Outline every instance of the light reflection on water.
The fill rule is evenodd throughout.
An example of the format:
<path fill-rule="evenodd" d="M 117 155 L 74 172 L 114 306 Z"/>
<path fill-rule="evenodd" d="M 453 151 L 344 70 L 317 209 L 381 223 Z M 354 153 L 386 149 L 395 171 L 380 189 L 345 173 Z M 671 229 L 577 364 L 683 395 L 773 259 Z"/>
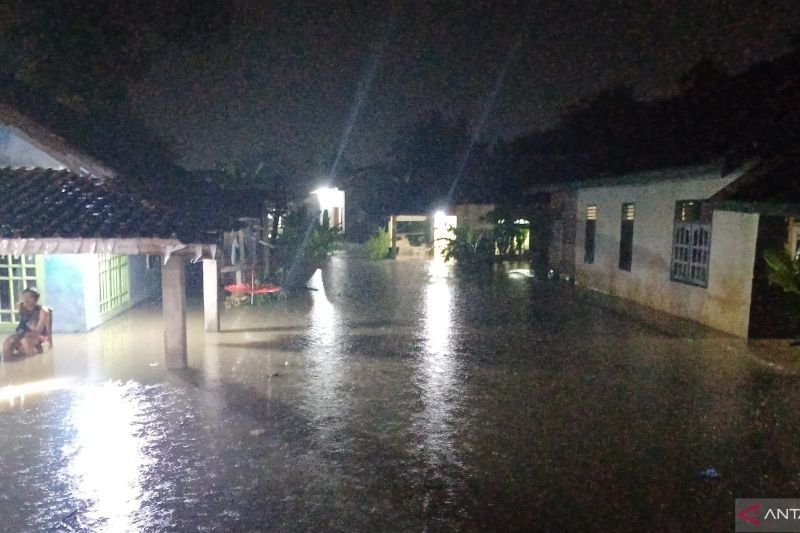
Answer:
<path fill-rule="evenodd" d="M 7 402 L 10 407 L 14 407 L 19 401 L 19 406 L 23 408 L 26 397 L 37 395 L 70 388 L 72 380 L 65 378 L 51 378 L 38 381 L 19 384 L 12 384 L 0 388 L 0 403 L 4 404 Z"/>
<path fill-rule="evenodd" d="M 74 496 L 88 506 L 85 516 L 94 523 L 93 529 L 102 529 L 108 531 L 130 531 L 136 529 L 134 518 L 143 496 L 141 477 L 149 461 L 143 450 L 144 442 L 137 435 L 142 408 L 130 385 L 108 382 L 97 386 L 86 386 L 76 391 L 68 416 L 74 431 L 74 438 L 64 446 L 65 456 L 69 458 L 68 474 L 74 487 Z"/>
<path fill-rule="evenodd" d="M 338 323 L 337 310 L 328 297 L 323 279 L 321 270 L 317 269 L 307 286 L 311 289 L 312 307 L 310 313 L 308 343 L 306 355 L 310 364 L 309 381 L 306 387 L 309 413 L 315 417 L 321 430 L 320 441 L 327 442 L 332 438 L 335 428 L 342 420 L 344 413 L 343 399 L 339 393 L 339 388 L 343 378 L 342 361 L 342 354 L 337 352 L 336 348 Z"/>
<path fill-rule="evenodd" d="M 455 397 L 457 364 L 454 357 L 452 333 L 453 325 L 453 301 L 452 289 L 448 275 L 448 267 L 440 262 L 433 261 L 428 264 L 429 282 L 425 290 L 423 316 L 425 343 L 425 348 L 419 367 L 419 383 L 424 407 L 419 422 L 423 426 L 418 429 L 419 433 L 426 436 L 431 458 L 444 456 L 449 460 L 453 459 L 452 433 L 453 429 L 452 417 L 453 403 Z"/>
<path fill-rule="evenodd" d="M 450 266 L 439 263 L 332 261 L 328 270 L 314 274 L 311 291 L 274 305 L 226 311 L 227 332 L 204 334 L 200 307 L 190 314 L 190 371 L 172 373 L 157 365 L 163 347 L 161 307 L 134 309 L 91 333 L 59 337 L 55 349 L 41 356 L 0 365 L 0 429 L 0 530 L 285 530 L 346 531 L 495 530 L 615 529 L 621 515 L 632 530 L 650 530 L 671 522 L 679 529 L 711 529 L 726 519 L 716 500 L 746 485 L 761 493 L 796 493 L 798 488 L 797 380 L 764 374 L 730 349 L 730 338 L 672 338 L 616 314 L 601 312 L 570 295 L 512 283 L 484 287 L 450 276 Z M 695 478 L 696 470 L 717 467 L 724 477 L 711 485 Z M 662 501 L 674 501 L 690 510 L 690 523 L 684 522 Z M 127 384 L 131 377 L 152 385 Z"/>

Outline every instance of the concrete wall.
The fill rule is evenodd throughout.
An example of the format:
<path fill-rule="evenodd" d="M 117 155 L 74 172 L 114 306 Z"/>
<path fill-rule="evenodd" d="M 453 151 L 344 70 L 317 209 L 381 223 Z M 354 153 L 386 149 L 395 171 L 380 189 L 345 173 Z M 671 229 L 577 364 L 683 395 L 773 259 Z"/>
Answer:
<path fill-rule="evenodd" d="M 708 289 L 670 280 L 675 202 L 681 200 L 706 199 L 738 177 L 737 173 L 721 177 L 715 172 L 707 172 L 696 177 L 670 178 L 670 174 L 655 177 L 651 175 L 639 182 L 623 180 L 615 185 L 585 187 L 578 190 L 575 250 L 576 281 L 580 284 L 609 294 L 636 301 L 660 310 L 697 321 L 740 336 L 746 336 L 749 317 L 749 303 L 758 216 L 721 212 L 715 213 L 712 225 L 710 266 Z M 624 202 L 635 203 L 632 268 L 630 272 L 618 269 L 620 235 L 621 207 Z M 595 260 L 593 264 L 584 263 L 585 217 L 587 205 L 597 205 Z"/>
<path fill-rule="evenodd" d="M 750 308 L 759 219 L 758 214 L 715 211 L 713 219 L 709 279 L 707 291 L 707 298 L 703 307 L 700 322 L 742 337 L 747 337 L 749 326 Z"/>
<path fill-rule="evenodd" d="M 161 258 L 153 258 L 154 268 L 148 271 L 146 264 L 146 255 L 134 255 L 128 256 L 129 262 L 129 289 L 130 299 L 128 303 L 101 316 L 99 308 L 99 269 L 98 256 L 93 254 L 84 254 L 88 257 L 94 259 L 87 262 L 84 272 L 84 289 L 87 323 L 87 330 L 92 329 L 144 301 L 159 296 L 161 287 L 161 267 L 155 265 Z"/>
<path fill-rule="evenodd" d="M 496 207 L 492 204 L 460 204 L 453 207 L 452 212 L 448 213 L 449 214 L 457 216 L 457 225 L 461 228 L 467 228 L 472 231 L 478 233 L 491 232 L 495 226 L 490 222 L 486 222 L 483 218 Z"/>
<path fill-rule="evenodd" d="M 44 287 L 43 296 L 45 304 L 53 309 L 53 332 L 79 332 L 87 330 L 86 309 L 84 294 L 84 273 L 87 263 L 87 256 L 78 254 L 59 254 L 44 256 Z"/>
<path fill-rule="evenodd" d="M 99 279 L 98 256 L 94 254 L 57 254 L 44 257 L 45 278 L 44 303 L 54 309 L 54 332 L 85 332 L 118 315 L 141 302 L 158 297 L 160 293 L 161 281 L 160 257 L 153 257 L 152 262 L 153 268 L 147 269 L 146 256 L 129 256 L 130 292 L 130 302 L 111 313 L 101 317 L 99 307 Z"/>
<path fill-rule="evenodd" d="M 7 127 L 0 125 L 0 167 L 36 167 L 60 169 L 65 168 L 62 164 L 42 151 L 12 133 Z"/>
<path fill-rule="evenodd" d="M 150 262 L 151 268 L 147 268 L 147 256 L 143 255 L 133 255 L 129 257 L 131 306 L 134 306 L 142 302 L 161 297 L 161 264 L 163 257 L 155 256 L 151 258 Z"/>
<path fill-rule="evenodd" d="M 548 267 L 561 275 L 573 277 L 575 269 L 575 241 L 577 220 L 576 215 L 576 194 L 574 190 L 565 190 L 553 192 L 550 199 L 550 211 L 555 215 L 552 220 L 551 231 L 552 232 L 548 252 Z"/>

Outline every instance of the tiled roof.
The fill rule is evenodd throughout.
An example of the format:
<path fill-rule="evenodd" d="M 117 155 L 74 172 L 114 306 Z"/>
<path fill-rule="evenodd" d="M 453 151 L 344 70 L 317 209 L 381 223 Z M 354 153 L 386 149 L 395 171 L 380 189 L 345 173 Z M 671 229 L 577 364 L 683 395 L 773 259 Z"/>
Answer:
<path fill-rule="evenodd" d="M 205 219 L 201 213 L 186 213 L 150 203 L 134 195 L 120 178 L 100 180 L 78 175 L 65 170 L 40 169 L 0 168 L 0 238 L 176 238 L 185 243 L 214 243 L 217 236 L 207 231 L 207 224 L 197 221 Z"/>

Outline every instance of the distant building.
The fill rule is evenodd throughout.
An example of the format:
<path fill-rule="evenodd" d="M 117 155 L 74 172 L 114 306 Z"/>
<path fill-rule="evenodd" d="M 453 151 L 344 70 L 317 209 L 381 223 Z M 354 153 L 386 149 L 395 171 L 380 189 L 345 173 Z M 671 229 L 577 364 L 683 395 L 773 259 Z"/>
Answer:
<path fill-rule="evenodd" d="M 321 224 L 327 215 L 329 226 L 333 228 L 338 228 L 344 233 L 346 229 L 345 202 L 345 191 L 336 187 L 322 187 L 311 192 L 308 197 L 307 202 L 311 209 L 319 213 L 319 221 Z"/>
<path fill-rule="evenodd" d="M 453 206 L 449 209 L 430 214 L 399 214 L 390 216 L 387 228 L 391 239 L 393 256 L 397 258 L 410 258 L 425 259 L 441 257 L 447 239 L 454 237 L 453 232 L 455 228 L 467 229 L 474 236 L 483 235 L 492 236 L 496 223 L 490 218 L 497 206 L 493 204 L 462 203 Z M 521 253 L 527 253 L 529 249 L 528 229 L 529 221 L 516 217 L 512 222 L 522 233 Z"/>

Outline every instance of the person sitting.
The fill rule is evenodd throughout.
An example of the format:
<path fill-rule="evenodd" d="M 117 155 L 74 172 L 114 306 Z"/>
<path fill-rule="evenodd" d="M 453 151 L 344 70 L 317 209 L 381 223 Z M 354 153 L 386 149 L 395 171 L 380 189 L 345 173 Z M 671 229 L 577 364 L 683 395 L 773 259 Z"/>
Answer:
<path fill-rule="evenodd" d="M 2 352 L 4 358 L 19 355 L 31 356 L 41 352 L 42 347 L 41 336 L 45 334 L 47 323 L 46 311 L 38 304 L 39 293 L 35 288 L 29 287 L 23 291 L 23 300 L 17 304 L 17 311 L 20 317 L 20 322 L 14 334 L 7 338 L 3 345 Z"/>

